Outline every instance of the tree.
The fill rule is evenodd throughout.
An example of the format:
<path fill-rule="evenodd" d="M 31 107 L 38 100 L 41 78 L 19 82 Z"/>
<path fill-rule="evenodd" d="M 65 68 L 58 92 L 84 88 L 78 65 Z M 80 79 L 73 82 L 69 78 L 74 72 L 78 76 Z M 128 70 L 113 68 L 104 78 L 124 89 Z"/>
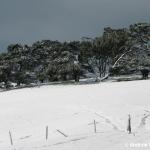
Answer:
<path fill-rule="evenodd" d="M 9 88 L 9 83 L 11 75 L 11 70 L 9 66 L 1 66 L 0 71 L 0 81 L 3 82 L 4 82 L 5 87 L 8 88 Z"/>
<path fill-rule="evenodd" d="M 149 74 L 149 70 L 144 68 L 145 69 L 141 69 L 142 77 L 143 79 L 147 79 Z"/>
<path fill-rule="evenodd" d="M 93 53 L 92 51 L 93 49 L 93 45 L 92 41 L 82 41 L 80 44 L 80 48 L 79 61 L 81 64 L 85 64 L 88 63 L 88 59 L 92 57 Z"/>
<path fill-rule="evenodd" d="M 105 76 L 105 75 L 107 71 L 108 62 L 109 56 L 107 49 L 106 41 L 105 41 L 104 37 L 100 37 L 102 38 L 95 38 L 94 42 L 93 43 L 93 47 L 94 51 L 93 49 L 94 57 L 93 56 L 94 60 L 93 58 L 94 62 L 93 66 L 94 65 L 97 66 L 98 70 L 99 70 L 99 74 L 100 78 L 104 76 Z"/>
<path fill-rule="evenodd" d="M 46 80 L 46 76 L 45 72 L 42 72 L 37 75 L 38 80 L 42 83 L 44 83 L 45 78 Z"/>
<path fill-rule="evenodd" d="M 105 27 L 103 36 L 104 38 L 106 43 L 104 44 L 107 45 L 107 50 L 110 57 L 111 55 L 112 60 L 112 64 L 114 64 L 120 55 L 121 54 L 124 52 L 124 48 L 123 48 L 126 44 L 129 39 L 129 34 L 127 30 L 125 29 L 118 29 L 106 28 Z"/>
<path fill-rule="evenodd" d="M 74 62 L 73 67 L 73 75 L 75 82 L 79 82 L 80 76 L 81 71 L 80 66 L 78 62 Z"/>
<path fill-rule="evenodd" d="M 19 71 L 18 70 L 15 74 L 15 80 L 17 84 L 17 86 L 20 86 L 21 83 L 25 83 L 24 79 L 25 81 L 25 76 L 23 72 Z"/>

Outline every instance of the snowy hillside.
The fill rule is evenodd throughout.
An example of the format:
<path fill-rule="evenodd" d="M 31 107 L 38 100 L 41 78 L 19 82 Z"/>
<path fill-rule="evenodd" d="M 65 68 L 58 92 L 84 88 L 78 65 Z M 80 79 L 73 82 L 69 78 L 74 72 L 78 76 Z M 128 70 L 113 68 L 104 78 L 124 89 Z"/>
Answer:
<path fill-rule="evenodd" d="M 8 92 L 0 92 L 0 150 L 72 150 L 120 150 L 133 149 L 132 144 L 130 143 L 143 143 L 148 144 L 150 141 L 150 87 L 150 81 L 146 81 L 138 81 L 94 84 L 88 85 L 63 85 L 47 86 L 8 91 Z M 128 114 L 131 114 L 131 122 L 133 134 L 129 135 L 126 131 Z M 46 126 L 48 126 L 48 139 L 46 140 L 45 134 Z M 96 126 L 96 134 L 93 123 L 95 119 L 97 123 Z M 13 145 L 11 145 L 9 131 L 11 133 Z M 134 149 L 139 149 L 141 148 L 135 147 Z M 146 146 L 148 150 L 150 147 Z"/>

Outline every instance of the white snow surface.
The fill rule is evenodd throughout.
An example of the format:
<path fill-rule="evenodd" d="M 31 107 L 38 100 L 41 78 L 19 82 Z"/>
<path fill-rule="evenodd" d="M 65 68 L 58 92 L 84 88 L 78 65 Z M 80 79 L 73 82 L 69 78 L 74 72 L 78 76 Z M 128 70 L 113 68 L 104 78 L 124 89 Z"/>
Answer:
<path fill-rule="evenodd" d="M 135 143 L 150 143 L 150 80 L 142 80 L 140 81 L 120 82 L 106 83 L 83 85 L 54 85 L 23 89 L 4 92 L 0 92 L 0 150 L 119 150 L 142 149 L 150 149 L 150 147 L 132 147 L 128 144 Z M 131 114 L 131 120 L 132 134 L 126 133 L 128 114 Z M 94 127 L 93 123 L 95 119 L 97 123 L 97 133 L 94 133 Z M 48 126 L 48 138 L 46 141 L 45 134 L 46 126 Z M 10 144 L 9 130 L 12 135 L 13 145 Z M 61 134 L 56 130 L 59 130 L 68 136 L 66 137 Z"/>

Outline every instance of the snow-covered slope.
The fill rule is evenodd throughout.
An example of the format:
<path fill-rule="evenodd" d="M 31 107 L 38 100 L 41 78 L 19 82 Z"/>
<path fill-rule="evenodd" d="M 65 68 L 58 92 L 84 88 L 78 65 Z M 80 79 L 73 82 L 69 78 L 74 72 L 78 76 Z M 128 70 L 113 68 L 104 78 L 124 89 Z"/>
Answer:
<path fill-rule="evenodd" d="M 146 81 L 139 81 L 112 83 L 106 83 L 86 85 L 64 85 L 47 86 L 9 91 L 0 93 L 0 150 L 51 150 L 101 150 L 120 150 L 133 149 L 127 144 L 134 143 L 148 143 L 150 136 L 150 81 Z M 126 131 L 128 114 L 131 114 L 131 121 L 133 134 L 129 135 Z M 47 125 L 49 130 L 48 136 L 48 140 L 45 139 L 45 129 Z M 97 133 L 94 133 L 94 127 L 93 123 L 95 119 L 97 123 Z M 9 131 L 12 133 L 13 146 L 10 144 Z M 68 137 L 66 137 L 61 134 L 56 130 L 59 130 L 64 133 Z M 148 150 L 150 147 L 147 147 Z"/>

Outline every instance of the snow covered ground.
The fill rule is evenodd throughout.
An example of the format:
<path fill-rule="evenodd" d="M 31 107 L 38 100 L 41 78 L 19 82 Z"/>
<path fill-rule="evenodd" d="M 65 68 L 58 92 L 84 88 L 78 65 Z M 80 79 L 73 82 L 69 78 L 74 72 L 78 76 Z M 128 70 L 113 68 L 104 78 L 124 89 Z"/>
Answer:
<path fill-rule="evenodd" d="M 150 144 L 150 80 L 142 80 L 140 81 L 120 82 L 80 85 L 55 85 L 15 90 L 0 93 L 0 150 L 72 150 L 119 150 L 142 149 L 150 149 L 150 145 L 137 145 L 140 144 Z M 131 114 L 131 122 L 133 134 L 129 135 L 126 131 L 128 114 Z M 45 134 L 46 126 L 48 126 L 48 138 L 46 141 Z M 13 145 L 10 144 L 9 130 L 12 135 Z M 97 133 L 94 133 L 94 120 L 96 120 Z M 64 133 L 68 137 L 66 137 L 61 134 L 56 130 L 59 130 Z"/>

